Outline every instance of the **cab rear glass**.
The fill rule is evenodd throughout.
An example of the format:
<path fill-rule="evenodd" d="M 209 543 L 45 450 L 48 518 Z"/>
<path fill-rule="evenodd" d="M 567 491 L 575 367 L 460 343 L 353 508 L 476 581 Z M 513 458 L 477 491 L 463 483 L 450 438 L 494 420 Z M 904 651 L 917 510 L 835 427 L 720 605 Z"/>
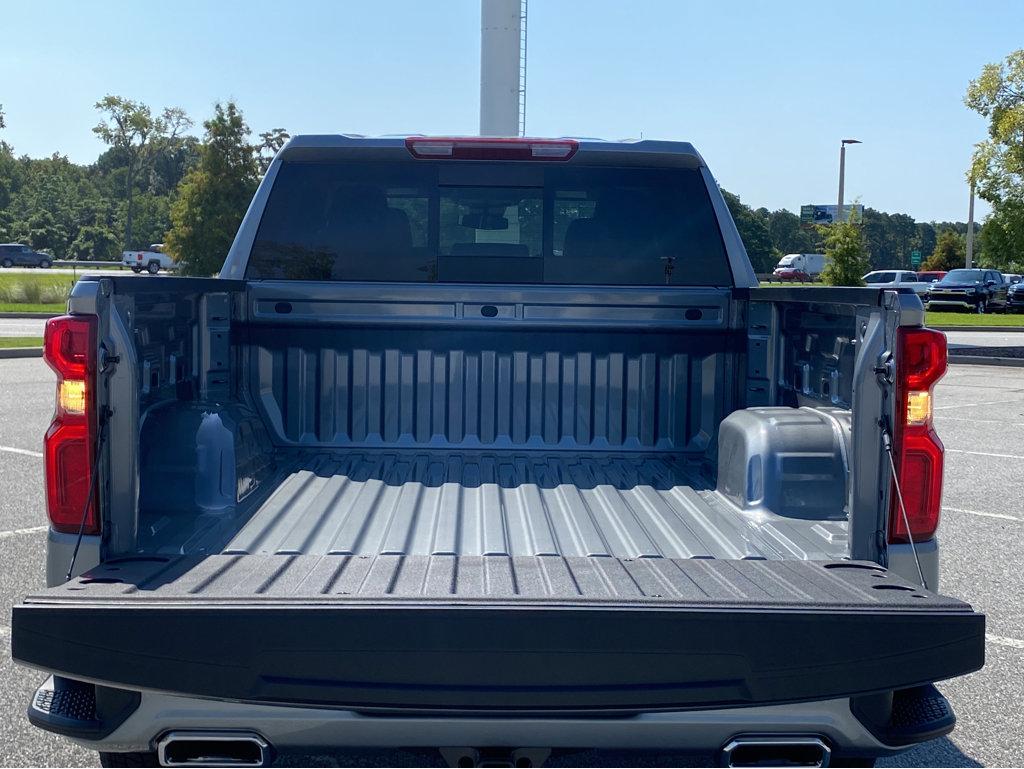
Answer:
<path fill-rule="evenodd" d="M 433 161 L 400 162 L 342 162 L 318 160 L 283 162 L 274 183 L 255 238 L 246 273 L 248 279 L 485 283 L 722 286 L 733 283 L 727 257 L 709 196 L 700 170 L 571 166 L 549 167 L 541 164 Z"/>

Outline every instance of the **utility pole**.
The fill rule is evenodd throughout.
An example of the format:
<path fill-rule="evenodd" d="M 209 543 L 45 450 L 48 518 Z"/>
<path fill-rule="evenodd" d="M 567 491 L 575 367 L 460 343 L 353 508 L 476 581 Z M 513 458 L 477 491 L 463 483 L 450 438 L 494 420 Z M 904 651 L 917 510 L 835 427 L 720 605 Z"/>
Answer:
<path fill-rule="evenodd" d="M 968 220 L 968 227 L 966 237 L 966 254 L 965 267 L 969 269 L 973 267 L 974 224 L 975 183 L 972 175 L 970 183 L 970 190 Z"/>
<path fill-rule="evenodd" d="M 524 9 L 523 0 L 481 0 L 481 39 L 480 130 L 481 136 L 517 136 L 520 132 L 522 104 L 526 96 L 523 92 L 525 46 Z"/>
<path fill-rule="evenodd" d="M 841 142 L 838 198 L 836 222 L 843 222 L 844 195 L 845 173 L 845 161 L 846 145 L 861 143 L 858 139 L 843 139 Z"/>

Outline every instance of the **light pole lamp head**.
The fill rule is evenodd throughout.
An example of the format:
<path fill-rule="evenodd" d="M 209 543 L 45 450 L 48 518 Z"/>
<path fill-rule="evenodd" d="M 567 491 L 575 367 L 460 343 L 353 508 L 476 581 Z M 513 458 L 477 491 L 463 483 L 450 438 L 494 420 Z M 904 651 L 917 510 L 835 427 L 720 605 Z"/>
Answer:
<path fill-rule="evenodd" d="M 852 144 L 856 144 L 863 143 L 859 140 L 855 139 L 842 139 L 841 142 L 842 145 Z"/>

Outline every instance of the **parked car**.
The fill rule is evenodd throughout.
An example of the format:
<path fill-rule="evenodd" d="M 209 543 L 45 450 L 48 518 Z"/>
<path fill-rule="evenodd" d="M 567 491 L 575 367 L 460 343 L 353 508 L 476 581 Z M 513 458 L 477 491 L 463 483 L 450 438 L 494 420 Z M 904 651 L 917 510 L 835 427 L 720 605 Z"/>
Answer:
<path fill-rule="evenodd" d="M 1006 307 L 1008 311 L 1017 312 L 1024 311 L 1024 281 L 1018 281 L 1007 288 L 1007 302 Z"/>
<path fill-rule="evenodd" d="M 790 267 L 778 267 L 774 270 L 773 275 L 780 280 L 792 282 L 812 282 L 811 276 L 801 269 Z"/>
<path fill-rule="evenodd" d="M 1015 284 L 1021 282 L 1023 276 L 1019 274 L 1005 274 L 1004 272 L 1003 276 L 1006 283 L 1008 287 Z"/>
<path fill-rule="evenodd" d="M 144 270 L 153 275 L 157 274 L 161 270 L 171 270 L 176 268 L 176 264 L 170 256 L 164 252 L 164 244 L 157 243 L 150 246 L 148 250 L 142 251 L 126 251 L 122 253 L 122 263 L 136 273 L 140 273 Z"/>
<path fill-rule="evenodd" d="M 812 279 L 817 278 L 824 269 L 826 262 L 825 254 L 805 253 L 789 254 L 782 257 L 779 262 L 775 271 L 776 275 L 781 270 L 791 269 L 807 274 Z"/>
<path fill-rule="evenodd" d="M 927 292 L 931 284 L 919 280 L 916 272 L 903 270 L 881 270 L 869 272 L 861 278 L 869 287 L 876 288 L 884 287 L 891 288 L 908 288 L 919 294 L 923 294 Z"/>
<path fill-rule="evenodd" d="M 978 670 L 985 659 L 985 616 L 937 592 L 943 449 L 931 423 L 931 391 L 946 369 L 946 336 L 924 327 L 919 297 L 883 288 L 760 288 L 721 191 L 700 155 L 686 142 L 293 137 L 272 161 L 216 279 L 88 275 L 73 287 L 68 314 L 47 322 L 44 356 L 57 375 L 58 409 L 44 441 L 48 587 L 15 606 L 8 640 L 15 661 L 50 674 L 28 705 L 31 723 L 101 752 L 105 765 L 264 765 L 276 751 L 333 752 L 352 746 L 440 748 L 449 765 L 537 766 L 551 750 L 587 747 L 704 751 L 727 765 L 868 763 L 953 730 L 956 717 L 933 683 Z"/>
<path fill-rule="evenodd" d="M 930 284 L 940 280 L 947 274 L 947 271 L 918 271 L 917 274 L 919 282 L 927 283 Z"/>
<path fill-rule="evenodd" d="M 932 285 L 925 303 L 926 309 L 963 310 L 979 313 L 1001 310 L 1007 308 L 1008 294 L 1007 285 L 1001 273 L 995 270 L 978 268 L 963 268 L 951 270 L 941 281 Z"/>
<path fill-rule="evenodd" d="M 7 268 L 18 266 L 36 267 L 45 269 L 51 267 L 53 258 L 49 253 L 35 251 L 28 246 L 21 244 L 9 243 L 0 245 L 0 266 Z"/>

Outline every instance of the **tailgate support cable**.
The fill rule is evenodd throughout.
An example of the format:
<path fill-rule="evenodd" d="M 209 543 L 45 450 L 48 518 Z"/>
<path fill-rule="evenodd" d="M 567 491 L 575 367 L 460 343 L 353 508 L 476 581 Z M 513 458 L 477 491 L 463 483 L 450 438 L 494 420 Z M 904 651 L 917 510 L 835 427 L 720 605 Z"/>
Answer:
<path fill-rule="evenodd" d="M 101 449 L 103 445 L 107 424 L 106 413 L 101 418 L 94 453 L 90 485 L 85 505 L 83 511 L 77 536 L 66 576 L 66 581 L 71 579 L 84 534 L 84 530 L 90 508 L 93 503 L 97 484 Z"/>
<path fill-rule="evenodd" d="M 884 447 L 888 458 L 900 511 L 922 587 L 929 589 L 925 578 L 911 530 L 905 506 L 894 459 L 892 438 L 886 420 L 879 420 L 879 424 Z"/>
<path fill-rule="evenodd" d="M 66 580 L 71 580 L 84 534 L 84 530 L 90 507 L 93 503 L 96 491 L 101 453 L 106 434 L 109 418 L 113 413 L 109 406 L 104 406 L 98 416 L 98 431 L 95 444 L 89 488 L 68 570 L 66 576 Z M 109 376 L 121 358 L 108 354 L 104 344 L 101 348 L 101 365 L 99 374 L 103 374 L 104 387 L 109 389 Z"/>

